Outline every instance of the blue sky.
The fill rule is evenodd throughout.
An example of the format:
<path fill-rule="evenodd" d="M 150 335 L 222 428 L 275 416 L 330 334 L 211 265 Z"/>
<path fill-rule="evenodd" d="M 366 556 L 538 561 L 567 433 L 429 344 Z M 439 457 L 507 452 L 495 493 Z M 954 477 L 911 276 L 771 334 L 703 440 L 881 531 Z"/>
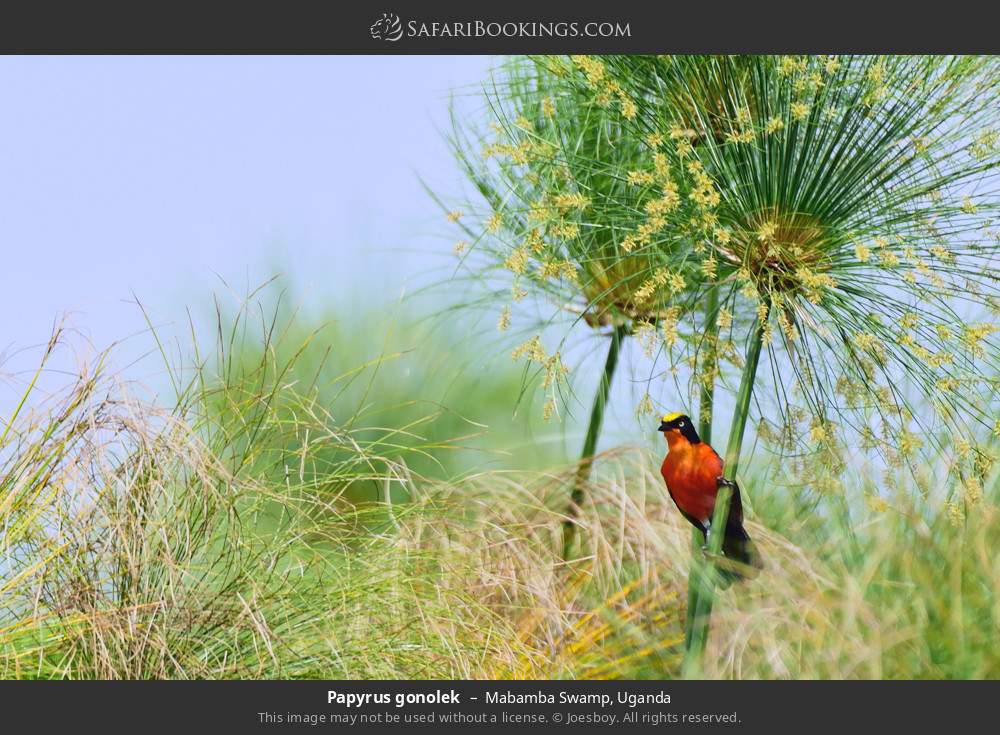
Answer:
<path fill-rule="evenodd" d="M 240 291 L 279 271 L 310 293 L 351 297 L 349 291 L 368 288 L 393 296 L 410 275 L 427 267 L 424 253 L 448 249 L 440 214 L 420 187 L 418 175 L 452 188 L 461 178 L 443 139 L 450 92 L 475 90 L 486 78 L 492 62 L 488 57 L 6 57 L 0 61 L 0 83 L 4 112 L 0 119 L 0 228 L 6 275 L 0 297 L 4 327 L 0 347 L 8 357 L 0 370 L 20 370 L 17 349 L 45 341 L 55 317 L 64 313 L 99 348 L 143 329 L 142 315 L 130 301 L 134 291 L 161 324 L 178 324 L 186 304 L 207 304 L 207 293 L 221 290 L 221 277 Z M 127 341 L 118 352 L 127 359 L 150 345 L 141 338 Z"/>
<path fill-rule="evenodd" d="M 115 344 L 113 368 L 156 391 L 167 387 L 163 366 L 134 297 L 148 310 L 161 337 L 186 337 L 185 307 L 210 319 L 211 296 L 233 288 L 233 299 L 279 273 L 306 310 L 353 303 L 388 304 L 420 282 L 420 273 L 454 262 L 451 250 L 456 233 L 420 185 L 421 176 L 437 191 L 460 195 L 468 186 L 446 143 L 451 95 L 467 96 L 460 107 L 470 114 L 484 113 L 480 92 L 495 59 L 469 56 L 367 57 L 125 57 L 64 57 L 0 58 L 0 232 L 6 276 L 0 289 L 0 413 L 16 405 L 55 320 L 66 314 L 79 334 L 51 365 L 42 385 L 63 386 L 65 375 L 98 350 Z M 634 429 L 635 388 L 623 374 L 608 421 Z M 585 415 L 605 348 L 602 340 L 583 368 L 581 404 L 572 409 Z"/>

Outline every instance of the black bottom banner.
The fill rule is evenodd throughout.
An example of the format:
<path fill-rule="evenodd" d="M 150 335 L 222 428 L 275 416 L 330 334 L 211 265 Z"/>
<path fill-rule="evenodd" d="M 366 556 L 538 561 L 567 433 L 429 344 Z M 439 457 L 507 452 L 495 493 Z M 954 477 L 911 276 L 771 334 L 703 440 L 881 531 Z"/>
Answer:
<path fill-rule="evenodd" d="M 0 698 L 9 732 L 26 732 L 17 725 L 32 726 L 40 732 L 70 732 L 82 725 L 100 727 L 102 733 L 146 731 L 199 732 L 279 732 L 308 729 L 400 729 L 457 727 L 467 731 L 521 729 L 555 730 L 580 727 L 640 731 L 679 729 L 709 732 L 724 730 L 777 733 L 830 728 L 908 728 L 991 721 L 1000 682 L 761 682 L 629 681 L 599 682 L 546 681 L 492 682 L 369 681 L 247 682 L 1 682 Z"/>

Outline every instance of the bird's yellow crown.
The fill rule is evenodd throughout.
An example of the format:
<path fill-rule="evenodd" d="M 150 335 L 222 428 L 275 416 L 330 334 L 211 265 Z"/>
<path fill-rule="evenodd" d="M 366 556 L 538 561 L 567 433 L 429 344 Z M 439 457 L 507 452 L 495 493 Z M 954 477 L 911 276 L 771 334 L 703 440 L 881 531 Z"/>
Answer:
<path fill-rule="evenodd" d="M 662 420 L 664 423 L 668 423 L 684 415 L 683 413 L 677 412 L 678 413 L 673 413 L 662 416 Z"/>

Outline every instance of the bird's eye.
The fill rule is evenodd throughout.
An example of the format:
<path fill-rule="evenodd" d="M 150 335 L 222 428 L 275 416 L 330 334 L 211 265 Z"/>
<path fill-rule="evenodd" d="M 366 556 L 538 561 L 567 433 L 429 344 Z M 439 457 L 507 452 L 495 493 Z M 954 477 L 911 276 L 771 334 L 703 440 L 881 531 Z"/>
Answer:
<path fill-rule="evenodd" d="M 680 421 L 678 424 L 678 428 L 680 428 L 684 427 L 685 423 L 684 421 Z"/>

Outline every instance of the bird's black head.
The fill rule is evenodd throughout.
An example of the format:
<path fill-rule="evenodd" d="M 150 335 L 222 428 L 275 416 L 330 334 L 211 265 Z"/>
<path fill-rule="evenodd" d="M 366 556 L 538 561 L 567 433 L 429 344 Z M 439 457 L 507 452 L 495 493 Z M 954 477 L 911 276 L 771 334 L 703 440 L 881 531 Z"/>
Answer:
<path fill-rule="evenodd" d="M 700 439 L 689 416 L 679 413 L 674 413 L 663 416 L 658 430 L 667 433 L 668 439 L 672 432 L 677 432 L 691 443 L 699 443 Z"/>

